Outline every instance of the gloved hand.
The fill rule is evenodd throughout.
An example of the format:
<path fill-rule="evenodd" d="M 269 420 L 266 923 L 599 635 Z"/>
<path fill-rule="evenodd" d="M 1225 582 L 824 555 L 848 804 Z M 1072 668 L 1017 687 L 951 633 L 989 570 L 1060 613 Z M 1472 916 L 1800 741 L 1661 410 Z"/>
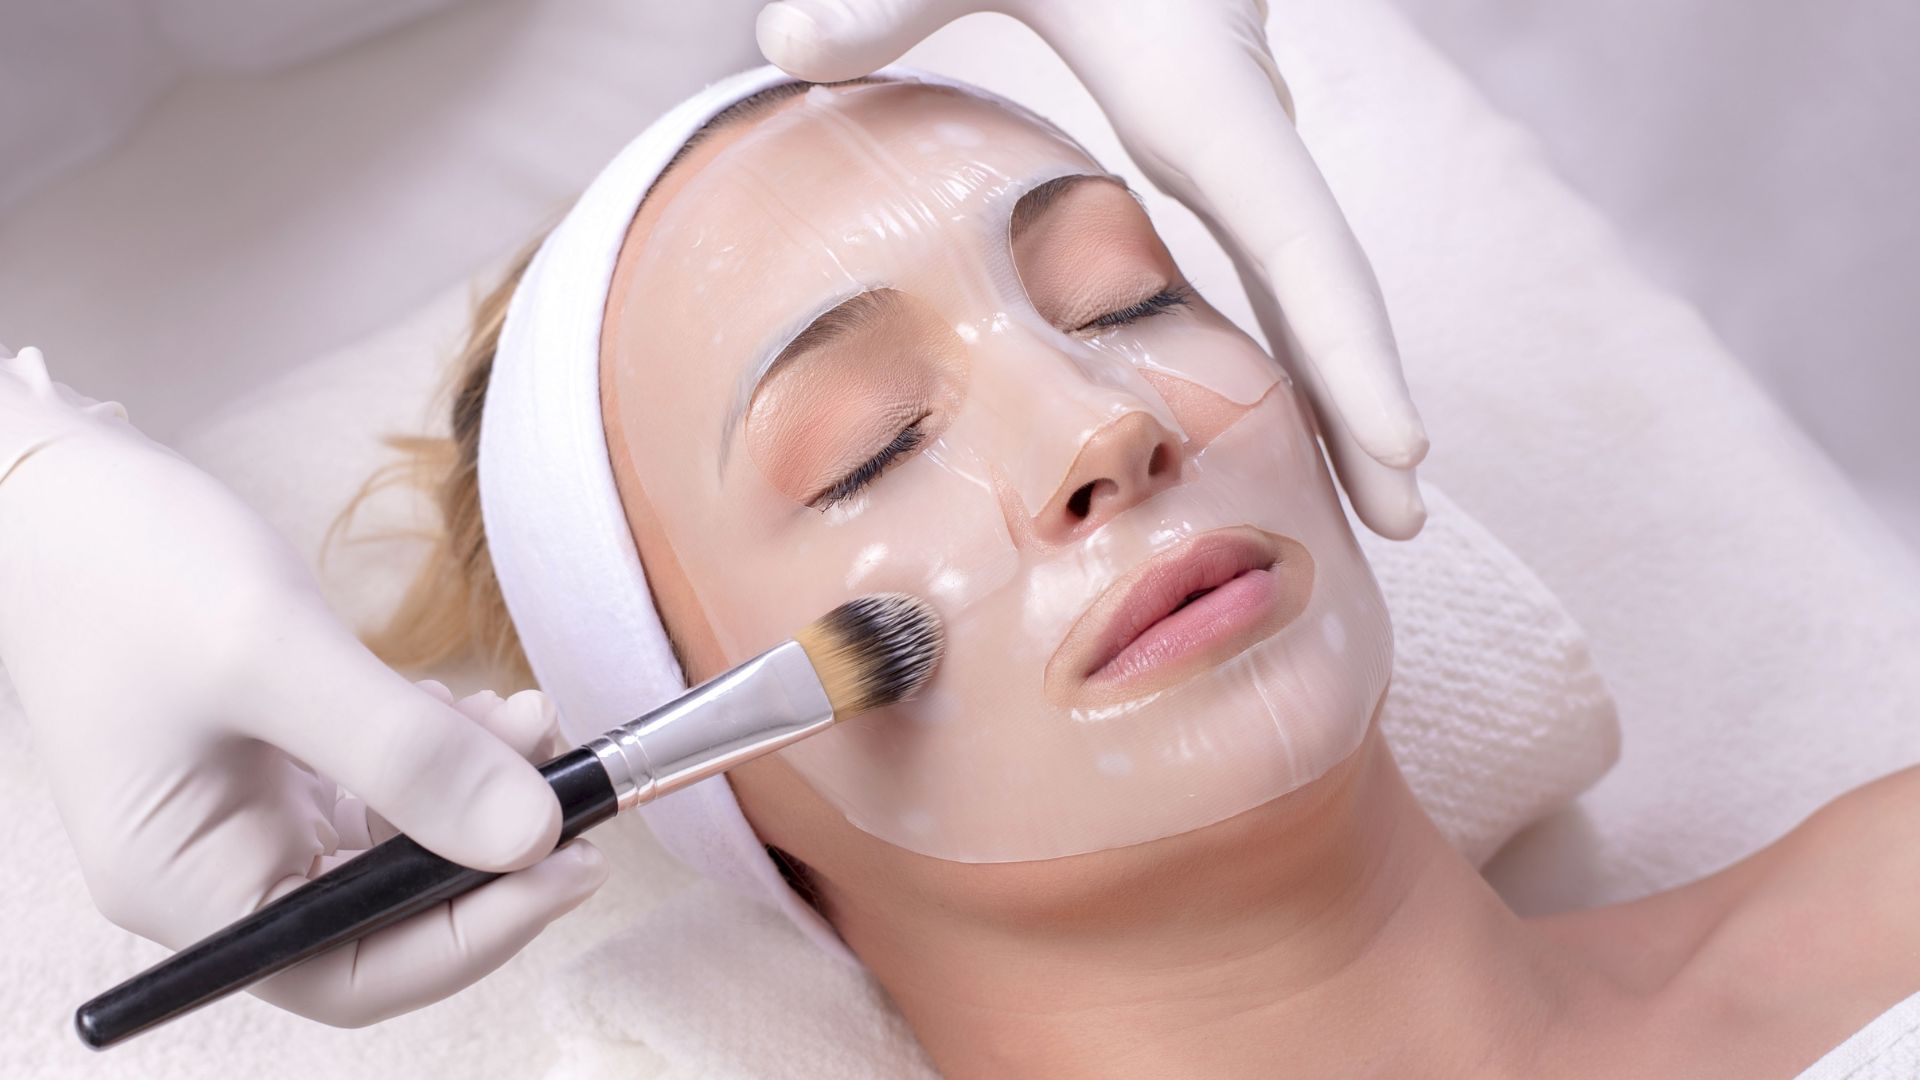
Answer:
<path fill-rule="evenodd" d="M 1397 349 L 1377 280 L 1336 202 L 1293 127 L 1291 98 L 1266 44 L 1264 0 L 776 0 L 758 14 L 757 39 L 767 59 L 800 79 L 834 81 L 862 76 L 895 60 L 920 40 L 959 16 L 981 11 L 1003 12 L 1029 25 L 1065 60 L 1099 103 L 1130 155 L 1156 186 L 1194 211 L 1234 259 L 1266 337 L 1308 393 L 1336 471 L 1362 521 L 1386 538 L 1406 539 L 1417 533 L 1426 518 L 1413 470 L 1428 449 L 1426 435 L 1403 378 Z"/>
<path fill-rule="evenodd" d="M 51 382 L 37 349 L 0 355 L 0 656 L 28 716 L 41 762 L 95 904 L 117 924 L 168 947 L 181 948 L 297 885 L 397 827 L 440 855 L 471 866 L 513 873 L 428 912 L 266 981 L 255 992 L 289 1010 L 342 1027 L 371 1023 L 443 998 L 492 970 L 595 889 L 606 874 L 597 852 L 579 840 L 550 855 L 560 828 L 558 800 L 522 754 L 537 755 L 554 716 L 537 694 L 451 705 L 444 691 L 419 688 L 382 665 L 328 612 L 305 566 L 277 534 L 224 487 L 128 425 L 117 405 L 97 405 Z"/>

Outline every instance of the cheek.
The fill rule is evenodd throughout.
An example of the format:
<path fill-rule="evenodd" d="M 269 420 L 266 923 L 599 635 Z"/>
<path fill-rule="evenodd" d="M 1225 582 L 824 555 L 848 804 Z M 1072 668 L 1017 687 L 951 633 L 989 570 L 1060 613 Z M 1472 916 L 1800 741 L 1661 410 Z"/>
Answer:
<path fill-rule="evenodd" d="M 952 906 L 1005 918 L 1007 914 L 1056 902 L 1064 883 L 1086 876 L 1081 867 L 1062 875 L 1070 861 L 985 866 L 930 858 L 880 840 L 852 826 L 841 811 L 827 802 L 777 754 L 733 768 L 726 774 L 745 815 L 760 841 L 778 847 L 804 863 L 814 883 L 824 891 L 836 927 L 851 941 L 864 947 L 868 929 L 900 924 L 900 911 Z"/>
<path fill-rule="evenodd" d="M 825 894 L 826 906 L 838 931 L 864 955 L 873 955 L 878 937 L 903 925 L 902 911 L 959 910 L 998 926 L 1039 930 L 1082 918 L 1097 906 L 1114 906 L 1116 895 L 1167 860 L 1167 845 L 1145 846 L 1032 862 L 986 864 L 957 862 L 925 856 L 880 840 L 850 825 L 841 811 L 824 800 L 776 754 L 729 770 L 728 779 L 745 815 L 760 841 L 780 848 L 804 864 L 813 883 Z"/>
<path fill-rule="evenodd" d="M 681 672 L 691 686 L 721 673 L 727 666 L 725 654 L 669 537 L 637 477 L 621 423 L 609 421 L 607 428 L 610 456 L 621 503 L 660 619 L 686 669 Z"/>
<path fill-rule="evenodd" d="M 735 492 L 707 528 L 689 519 L 669 522 L 674 543 L 725 654 L 736 663 L 789 637 L 802 626 L 857 595 L 898 590 L 925 597 L 948 615 L 1007 582 L 1017 565 L 1016 552 L 989 479 L 964 462 L 945 439 L 939 439 L 886 474 L 874 486 L 825 511 L 802 507 L 774 490 Z"/>
<path fill-rule="evenodd" d="M 1147 370 L 1142 375 L 1166 403 L 1186 434 L 1190 452 L 1208 445 L 1218 435 L 1247 414 L 1251 406 L 1237 404 L 1223 396 L 1187 379 L 1176 377 L 1161 371 Z"/>
<path fill-rule="evenodd" d="M 762 841 L 782 848 L 817 870 L 838 877 L 862 861 L 851 856 L 859 841 L 874 842 L 847 824 L 843 815 L 822 800 L 778 755 L 769 755 L 730 769 L 727 778 L 745 815 Z"/>

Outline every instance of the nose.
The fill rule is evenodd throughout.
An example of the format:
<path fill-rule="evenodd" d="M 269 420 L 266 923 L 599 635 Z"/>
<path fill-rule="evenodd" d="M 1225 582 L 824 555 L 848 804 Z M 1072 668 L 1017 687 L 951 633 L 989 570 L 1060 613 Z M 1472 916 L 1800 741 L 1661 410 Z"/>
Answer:
<path fill-rule="evenodd" d="M 1061 485 L 1033 520 L 1034 537 L 1045 543 L 1058 544 L 1086 535 L 1121 513 L 1178 482 L 1183 463 L 1180 441 L 1147 412 L 1129 411 L 1095 430 L 1086 440 Z"/>

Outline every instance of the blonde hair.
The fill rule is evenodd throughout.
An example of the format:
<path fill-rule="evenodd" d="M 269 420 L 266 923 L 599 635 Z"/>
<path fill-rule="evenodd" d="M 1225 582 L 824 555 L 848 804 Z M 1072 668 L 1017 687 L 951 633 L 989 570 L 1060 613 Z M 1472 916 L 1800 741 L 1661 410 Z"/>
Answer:
<path fill-rule="evenodd" d="M 439 528 L 425 535 L 430 550 L 394 610 L 382 624 L 361 635 L 368 646 L 391 667 L 417 669 L 477 658 L 499 673 L 530 683 L 531 673 L 494 574 L 481 514 L 477 467 L 482 412 L 495 354 L 509 303 L 540 243 L 535 241 L 516 258 L 501 281 L 477 300 L 466 339 L 450 366 L 450 429 L 446 436 L 393 435 L 383 441 L 404 456 L 378 470 L 363 485 L 332 524 L 323 551 L 350 532 L 353 519 L 371 497 L 390 488 L 406 487 L 431 496 L 439 515 Z M 817 84 L 796 82 L 775 85 L 721 110 L 685 141 L 659 174 L 663 178 L 693 147 L 724 127 L 759 116 Z M 889 80 L 865 77 L 830 86 L 876 83 Z M 678 643 L 668 625 L 669 642 L 685 667 Z"/>
<path fill-rule="evenodd" d="M 374 495 L 392 488 L 409 488 L 432 498 L 440 526 L 426 534 L 429 550 L 406 590 L 384 622 L 361 635 L 371 650 L 392 667 L 418 669 L 477 657 L 502 674 L 530 682 L 531 673 L 509 615 L 489 556 L 481 511 L 477 467 L 482 413 L 494 359 L 509 303 L 538 246 L 536 242 L 517 256 L 500 282 L 476 300 L 467 335 L 449 369 L 449 432 L 444 435 L 389 435 L 383 441 L 403 456 L 369 476 L 332 524 L 326 546 L 347 535 L 357 514 Z"/>

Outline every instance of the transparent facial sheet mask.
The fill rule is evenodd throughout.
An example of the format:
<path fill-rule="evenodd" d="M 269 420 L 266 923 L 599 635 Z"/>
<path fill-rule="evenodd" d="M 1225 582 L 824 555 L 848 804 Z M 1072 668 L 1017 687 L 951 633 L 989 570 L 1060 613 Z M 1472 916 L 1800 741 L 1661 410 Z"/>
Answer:
<path fill-rule="evenodd" d="M 1131 845 L 1201 828 L 1281 796 L 1318 777 L 1357 747 L 1389 676 L 1392 640 L 1383 601 L 1349 531 L 1294 392 L 1269 357 L 1209 308 L 1180 311 L 1088 339 L 1052 327 L 1025 294 L 1007 236 L 1019 197 L 1052 177 L 1101 171 L 1074 145 L 1004 106 L 955 92 L 897 85 L 814 92 L 726 147 L 674 196 L 637 250 L 627 293 L 610 299 L 639 313 L 606 352 L 610 429 L 729 663 L 743 660 L 857 594 L 898 590 L 928 597 L 944 617 L 948 652 L 933 682 L 914 702 L 855 718 L 781 756 L 857 828 L 929 857 L 975 862 L 1031 861 Z M 1283 554 L 1272 570 L 1289 615 L 1266 637 L 1169 685 L 1104 696 L 1047 670 L 1070 632 L 1114 583 L 1223 529 L 1268 537 Z M 878 431 L 924 407 L 909 389 L 933 385 L 930 437 L 849 498 L 816 510 L 781 475 L 790 446 L 870 423 L 863 401 L 885 413 Z M 802 386 L 771 406 L 751 392 L 771 356 L 823 310 L 876 288 L 896 298 L 872 322 L 911 322 L 917 329 L 843 345 L 861 366 Z M 1116 512 L 1072 529 L 1066 498 L 1078 483 L 1135 466 L 1155 440 L 1177 449 L 1171 471 Z M 1204 438 L 1154 389 L 1158 378 L 1197 388 L 1236 417 Z M 785 434 L 765 445 L 754 440 L 784 411 Z M 1124 446 L 1113 434 L 1123 424 L 1152 433 Z M 823 364 L 833 345 L 791 363 Z"/>

